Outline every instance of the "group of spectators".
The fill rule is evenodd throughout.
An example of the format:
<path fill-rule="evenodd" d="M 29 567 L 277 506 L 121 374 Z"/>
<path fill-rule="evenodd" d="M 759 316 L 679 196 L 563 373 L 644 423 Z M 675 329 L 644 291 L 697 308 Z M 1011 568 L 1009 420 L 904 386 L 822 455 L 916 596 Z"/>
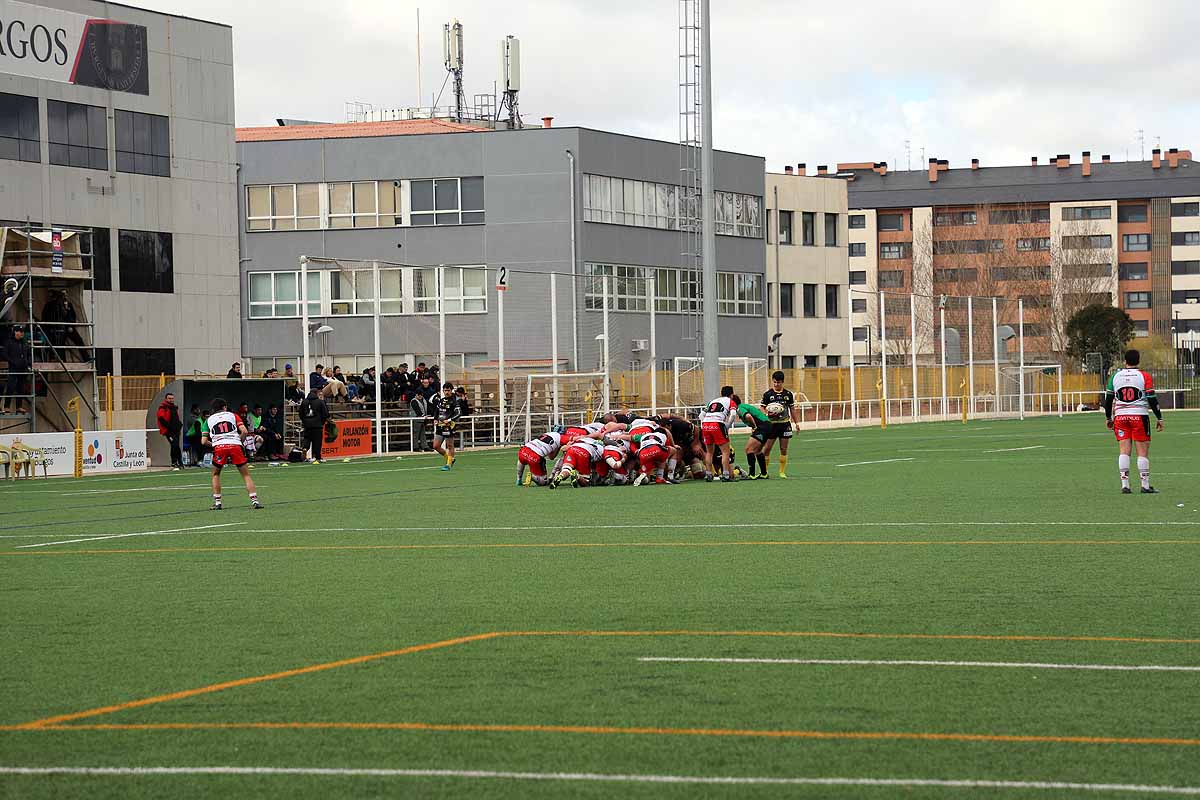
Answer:
<path fill-rule="evenodd" d="M 167 440 L 171 451 L 171 466 L 177 470 L 189 465 L 198 467 L 211 448 L 202 441 L 207 436 L 209 411 L 193 403 L 186 419 L 182 418 L 173 393 L 167 393 L 159 407 L 156 416 L 159 433 Z M 253 441 L 254 448 L 247 447 L 250 459 L 275 460 L 284 458 L 284 411 L 278 404 L 272 403 L 266 411 L 260 403 L 251 407 L 243 401 L 234 412 L 245 426 L 248 432 L 247 440 Z M 187 465 L 183 457 L 184 451 L 188 453 Z"/>

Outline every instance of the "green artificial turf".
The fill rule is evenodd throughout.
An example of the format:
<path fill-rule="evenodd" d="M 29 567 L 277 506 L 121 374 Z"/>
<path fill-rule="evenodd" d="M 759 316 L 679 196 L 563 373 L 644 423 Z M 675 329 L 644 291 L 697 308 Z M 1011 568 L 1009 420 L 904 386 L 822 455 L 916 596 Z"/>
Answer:
<path fill-rule="evenodd" d="M 646 658 L 898 660 L 1200 666 L 1200 414 L 1175 413 L 1152 447 L 1156 496 L 1118 494 L 1115 444 L 1097 416 L 804 432 L 793 442 L 788 481 L 551 490 L 513 486 L 515 451 L 464 453 L 450 474 L 429 456 L 254 469 L 266 510 L 250 511 L 235 474 L 226 475 L 225 512 L 210 512 L 206 474 L 198 470 L 131 477 L 26 482 L 0 487 L 0 767 L 296 767 L 740 777 L 995 780 L 1200 787 L 1200 673 L 932 666 L 642 661 Z M 1097 792 L 1071 789 L 622 783 L 507 778 L 315 775 L 20 775 L 0 771 L 1 797 L 397 796 L 598 797 L 790 796 L 813 797 L 1095 797 Z M 498 635 L 73 719 L 42 729 L 19 729 L 25 723 L 226 682 L 487 633 Z M 854 733 L 982 735 L 979 739 L 843 738 Z M 374 723 L 392 727 L 221 727 L 246 723 Z M 988 737 L 1181 740 L 1178 742 L 997 741 Z M 749 735 L 701 735 L 684 731 L 753 732 Z M 767 636 L 776 633 L 880 636 Z"/>

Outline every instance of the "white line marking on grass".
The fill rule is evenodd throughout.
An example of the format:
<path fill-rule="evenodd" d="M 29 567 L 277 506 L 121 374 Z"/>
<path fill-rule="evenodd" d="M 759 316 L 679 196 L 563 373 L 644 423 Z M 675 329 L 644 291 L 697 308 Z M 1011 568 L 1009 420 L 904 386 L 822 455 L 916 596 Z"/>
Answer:
<path fill-rule="evenodd" d="M 352 472 L 347 474 L 356 475 L 378 474 L 425 470 L 435 470 L 440 469 L 440 466 L 434 465 L 432 466 L 383 469 Z"/>
<path fill-rule="evenodd" d="M 1034 445 L 1032 446 L 986 450 L 983 452 L 988 453 L 1013 452 L 1045 448 L 1045 445 Z"/>
<path fill-rule="evenodd" d="M 906 462 L 916 460 L 912 457 L 906 458 L 898 458 L 869 461 L 854 462 L 843 464 L 837 464 L 836 467 L 845 467 L 863 465 L 877 464 L 897 462 Z"/>
<path fill-rule="evenodd" d="M 1067 663 L 950 661 L 922 660 L 881 660 L 825 659 L 717 658 L 691 657 L 641 657 L 636 660 L 643 662 L 700 663 L 747 664 L 860 666 L 922 666 L 947 667 L 1004 668 L 1045 669 L 1098 671 L 1151 671 L 1174 672 L 1200 672 L 1200 666 L 1075 664 Z"/>
<path fill-rule="evenodd" d="M 66 775 L 132 777 L 149 776 L 188 776 L 207 775 L 450 778 L 532 781 L 714 785 L 770 785 L 870 787 L 926 787 L 968 789 L 1017 789 L 1022 790 L 1111 792 L 1187 796 L 1200 796 L 1200 787 L 1052 781 L 952 779 L 737 776 L 689 776 L 685 775 L 535 772 L 480 770 L 284 767 L 34 767 L 0 766 L 0 774 L 33 776 Z"/>
<path fill-rule="evenodd" d="M 244 521 L 192 527 L 179 529 L 174 529 L 106 535 L 101 536 L 32 544 L 19 546 L 18 549 L 25 549 L 88 542 L 103 540 L 143 536 L 175 534 L 244 525 Z"/>
<path fill-rule="evenodd" d="M 60 492 L 57 494 L 67 496 L 122 493 L 133 492 L 158 491 L 169 491 L 192 490 L 198 488 L 209 486 L 208 482 L 203 484 L 191 484 L 176 486 L 160 486 L 144 487 L 121 489 L 97 489 L 80 491 Z"/>

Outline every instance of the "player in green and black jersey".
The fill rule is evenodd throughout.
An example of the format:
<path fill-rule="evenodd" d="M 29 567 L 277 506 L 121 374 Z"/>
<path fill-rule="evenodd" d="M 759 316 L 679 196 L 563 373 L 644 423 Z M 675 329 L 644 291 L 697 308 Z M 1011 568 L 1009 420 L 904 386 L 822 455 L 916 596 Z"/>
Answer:
<path fill-rule="evenodd" d="M 748 476 L 750 480 L 767 478 L 766 464 L 765 457 L 762 451 L 771 434 L 772 424 L 765 410 L 758 406 L 747 403 L 742 403 L 737 406 L 736 412 L 739 419 L 752 428 L 751 434 L 745 450 L 749 467 Z M 761 470 L 761 476 L 755 474 L 756 464 Z"/>
<path fill-rule="evenodd" d="M 793 393 L 784 387 L 784 372 L 777 370 L 772 375 L 772 387 L 764 392 L 761 405 L 765 409 L 776 403 L 783 408 L 783 413 L 771 418 L 771 434 L 764 444 L 762 451 L 764 459 L 768 459 L 773 445 L 777 439 L 780 443 L 780 478 L 787 479 L 788 447 L 795 426 L 798 422 L 798 414 Z M 761 470 L 766 476 L 766 466 Z"/>

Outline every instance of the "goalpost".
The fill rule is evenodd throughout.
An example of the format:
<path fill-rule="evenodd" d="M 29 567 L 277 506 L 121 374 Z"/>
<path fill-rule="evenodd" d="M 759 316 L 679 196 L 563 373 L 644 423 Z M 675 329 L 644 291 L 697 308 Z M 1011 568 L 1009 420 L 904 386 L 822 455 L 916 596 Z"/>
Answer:
<path fill-rule="evenodd" d="M 1005 385 L 1003 389 L 1014 388 L 1015 392 L 1002 391 L 1002 385 L 996 385 L 994 415 L 999 416 L 1014 416 L 1023 420 L 1026 414 L 1027 399 L 1032 400 L 1030 413 L 1042 413 L 1045 406 L 1045 397 L 1053 393 L 1055 397 L 1054 403 L 1059 417 L 1063 416 L 1064 403 L 1063 382 L 1063 368 L 1061 364 L 1025 364 L 999 367 L 999 377 Z M 1036 391 L 1043 387 L 1031 385 L 1027 391 L 1027 380 L 1042 375 L 1048 376 L 1052 374 L 1055 384 L 1052 392 Z M 1010 398 L 1007 410 L 1001 407 L 1002 398 Z M 1016 409 L 1012 408 L 1011 398 L 1017 398 Z"/>
<path fill-rule="evenodd" d="M 603 372 L 579 373 L 561 373 L 530 373 L 526 375 L 526 391 L 523 403 L 524 429 L 525 441 L 531 439 L 535 418 L 546 418 L 546 427 L 563 423 L 564 415 L 578 416 L 581 423 L 589 422 L 600 412 L 610 410 L 603 407 L 607 374 Z M 508 439 L 512 440 L 512 430 L 510 426 Z M 540 383 L 540 392 L 535 385 Z"/>
<path fill-rule="evenodd" d="M 712 398 L 703 398 L 703 359 L 695 357 L 675 357 L 673 361 L 674 385 L 674 403 L 676 408 L 702 405 Z M 722 384 L 740 386 L 743 399 L 751 397 L 752 386 L 766 386 L 768 363 L 766 358 L 742 357 L 724 357 L 719 359 Z"/>

